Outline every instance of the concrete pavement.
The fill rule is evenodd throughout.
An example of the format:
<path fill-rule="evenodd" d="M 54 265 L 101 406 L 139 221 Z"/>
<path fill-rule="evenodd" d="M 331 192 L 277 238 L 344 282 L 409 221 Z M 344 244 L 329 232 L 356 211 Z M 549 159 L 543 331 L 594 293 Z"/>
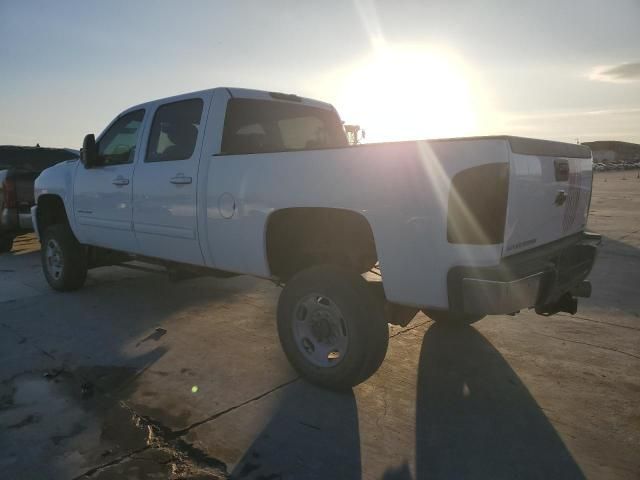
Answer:
<path fill-rule="evenodd" d="M 0 256 L 0 470 L 6 478 L 332 478 L 401 479 L 444 478 L 639 478 L 640 466 L 640 179 L 622 179 L 624 172 L 597 174 L 590 227 L 607 235 L 593 276 L 594 298 L 581 302 L 578 316 L 542 317 L 526 312 L 515 317 L 491 316 L 466 329 L 443 329 L 421 314 L 404 330 L 393 326 L 389 352 L 379 373 L 347 395 L 328 392 L 305 383 L 287 364 L 276 337 L 275 308 L 279 289 L 269 282 L 243 277 L 225 280 L 199 279 L 173 283 L 163 276 L 114 267 L 91 270 L 86 288 L 64 295 L 50 291 L 40 272 L 37 241 L 25 236 L 11 254 Z"/>

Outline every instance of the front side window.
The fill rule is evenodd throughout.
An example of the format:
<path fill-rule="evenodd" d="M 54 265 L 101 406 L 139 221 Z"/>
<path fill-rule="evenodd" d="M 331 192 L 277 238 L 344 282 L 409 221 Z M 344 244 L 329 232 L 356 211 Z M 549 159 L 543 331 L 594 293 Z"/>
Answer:
<path fill-rule="evenodd" d="M 191 158 L 195 149 L 204 102 L 200 99 L 190 99 L 163 105 L 159 107 L 155 114 L 151 130 L 145 162 L 153 162 L 183 160 Z"/>
<path fill-rule="evenodd" d="M 230 99 L 227 105 L 221 150 L 223 154 L 238 154 L 261 153 L 343 147 L 348 145 L 338 115 L 332 110 L 285 102 L 248 99 Z"/>
<path fill-rule="evenodd" d="M 100 140 L 98 146 L 98 165 L 112 165 L 132 163 L 134 160 L 137 141 L 140 127 L 144 117 L 144 110 L 140 109 L 126 114 L 119 118 L 107 131 Z"/>

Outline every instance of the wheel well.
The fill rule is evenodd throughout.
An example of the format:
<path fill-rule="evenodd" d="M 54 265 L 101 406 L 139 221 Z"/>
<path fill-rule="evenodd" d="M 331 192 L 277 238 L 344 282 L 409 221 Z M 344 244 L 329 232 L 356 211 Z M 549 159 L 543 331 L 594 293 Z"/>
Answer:
<path fill-rule="evenodd" d="M 363 215 L 349 210 L 330 208 L 289 208 L 276 211 L 270 215 L 266 231 L 266 247 L 269 266 L 272 275 L 285 281 L 297 271 L 314 265 L 325 264 L 333 264 L 354 270 L 361 274 L 369 270 L 377 263 L 377 256 L 373 234 L 370 225 Z"/>
<path fill-rule="evenodd" d="M 40 195 L 38 199 L 37 218 L 37 227 L 41 235 L 50 225 L 59 224 L 69 224 L 63 201 L 59 196 L 51 194 Z"/>

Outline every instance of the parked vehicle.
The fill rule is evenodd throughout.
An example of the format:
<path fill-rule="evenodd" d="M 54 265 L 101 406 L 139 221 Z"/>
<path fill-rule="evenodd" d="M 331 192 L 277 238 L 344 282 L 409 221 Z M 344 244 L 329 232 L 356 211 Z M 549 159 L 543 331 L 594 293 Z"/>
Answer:
<path fill-rule="evenodd" d="M 339 116 L 332 105 L 292 95 L 240 89 L 218 88 L 135 105 L 117 116 L 98 138 L 86 135 L 80 162 L 62 163 L 44 171 L 36 181 L 37 205 L 31 211 L 42 242 L 42 266 L 47 281 L 56 291 L 81 288 L 89 268 L 139 258 L 165 265 L 171 274 L 248 275 L 270 279 L 284 286 L 278 305 L 277 322 L 282 347 L 295 368 L 311 381 L 333 388 L 347 388 L 369 378 L 384 360 L 388 343 L 388 323 L 406 325 L 420 309 L 439 323 L 473 323 L 488 314 L 511 314 L 530 307 L 544 315 L 577 311 L 577 296 L 589 296 L 591 286 L 585 280 L 593 266 L 599 236 L 585 233 L 592 183 L 592 160 L 589 148 L 578 145 L 504 136 L 402 142 L 348 146 Z M 374 269 L 383 281 L 369 282 L 362 275 Z"/>
<path fill-rule="evenodd" d="M 14 238 L 20 234 L 32 230 L 31 207 L 35 204 L 34 197 L 34 180 L 43 170 L 57 163 L 67 160 L 77 160 L 80 152 L 66 149 L 16 146 L 0 146 L 0 253 L 11 250 Z"/>

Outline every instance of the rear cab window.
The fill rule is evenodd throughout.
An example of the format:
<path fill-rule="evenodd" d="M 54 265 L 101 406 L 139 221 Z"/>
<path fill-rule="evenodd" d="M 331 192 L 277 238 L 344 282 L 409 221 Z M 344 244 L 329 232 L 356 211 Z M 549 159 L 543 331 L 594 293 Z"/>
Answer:
<path fill-rule="evenodd" d="M 0 170 L 9 169 L 15 169 L 20 171 L 39 172 L 56 164 L 68 160 L 74 160 L 79 158 L 79 155 L 73 151 L 62 149 L 39 147 L 5 146 L 0 146 Z"/>
<path fill-rule="evenodd" d="M 221 154 L 243 154 L 281 152 L 345 147 L 349 146 L 339 118 L 335 111 L 318 107 L 279 101 L 233 98 L 228 101 L 223 132 Z"/>

